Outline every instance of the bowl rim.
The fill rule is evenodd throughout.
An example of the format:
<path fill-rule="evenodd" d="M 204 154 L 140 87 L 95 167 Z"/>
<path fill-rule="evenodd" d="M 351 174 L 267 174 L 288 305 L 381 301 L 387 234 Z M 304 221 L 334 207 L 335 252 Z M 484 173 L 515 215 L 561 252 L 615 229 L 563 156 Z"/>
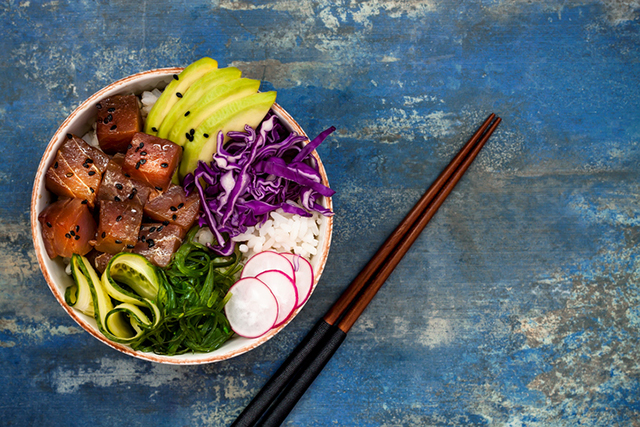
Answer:
<path fill-rule="evenodd" d="M 181 72 L 183 67 L 170 67 L 153 69 L 129 75 L 102 88 L 82 102 L 62 123 L 51 138 L 40 160 L 33 185 L 30 209 L 32 238 L 39 266 L 50 290 L 58 302 L 72 319 L 86 331 L 101 342 L 118 351 L 136 358 L 158 363 L 180 365 L 194 365 L 218 362 L 238 356 L 258 347 L 276 335 L 296 317 L 309 300 L 317 285 L 326 265 L 331 242 L 333 227 L 333 216 L 326 217 L 326 225 L 321 249 L 318 253 L 320 258 L 314 271 L 314 282 L 308 299 L 302 306 L 298 307 L 286 322 L 262 336 L 254 339 L 238 338 L 247 342 L 238 349 L 215 355 L 208 353 L 189 353 L 182 355 L 168 356 L 133 350 L 127 345 L 114 342 L 108 339 L 86 320 L 89 318 L 66 304 L 64 294 L 57 285 L 47 266 L 48 256 L 45 251 L 42 236 L 41 225 L 38 219 L 39 212 L 38 205 L 46 189 L 44 185 L 45 174 L 58 149 L 62 144 L 70 126 L 74 124 L 79 115 L 89 109 L 106 96 L 122 93 L 128 85 L 146 78 L 153 79 L 161 79 Z M 308 144 L 309 138 L 301 127 L 286 110 L 275 102 L 271 110 L 282 118 L 291 130 L 306 137 Z M 325 168 L 316 150 L 312 153 L 317 161 L 323 184 L 329 186 Z M 325 208 L 333 210 L 332 197 L 323 197 Z"/>

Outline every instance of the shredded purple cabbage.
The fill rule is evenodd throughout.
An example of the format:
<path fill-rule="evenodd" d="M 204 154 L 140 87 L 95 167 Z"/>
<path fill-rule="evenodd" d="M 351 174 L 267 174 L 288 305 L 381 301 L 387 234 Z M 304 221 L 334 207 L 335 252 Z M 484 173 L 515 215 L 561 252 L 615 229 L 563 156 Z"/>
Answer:
<path fill-rule="evenodd" d="M 224 256 L 232 254 L 236 246 L 231 238 L 245 232 L 249 226 L 254 226 L 267 220 L 270 213 L 281 207 L 285 212 L 309 217 L 314 210 L 328 217 L 334 214 L 317 202 L 322 195 L 328 197 L 336 193 L 323 184 L 316 159 L 311 154 L 336 127 L 330 127 L 304 146 L 306 137 L 287 131 L 276 115 L 269 114 L 257 130 L 245 125 L 245 132 L 227 132 L 228 142 L 224 144 L 224 136 L 221 131 L 217 137 L 217 151 L 209 164 L 200 161 L 195 171 L 184 178 L 183 186 L 187 194 L 197 190 L 201 200 L 200 227 L 209 226 L 217 242 L 209 247 Z"/>

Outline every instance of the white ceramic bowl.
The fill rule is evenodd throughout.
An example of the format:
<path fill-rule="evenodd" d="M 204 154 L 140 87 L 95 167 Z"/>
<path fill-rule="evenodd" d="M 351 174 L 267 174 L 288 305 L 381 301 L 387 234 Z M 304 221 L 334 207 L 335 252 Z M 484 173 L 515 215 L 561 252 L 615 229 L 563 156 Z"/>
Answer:
<path fill-rule="evenodd" d="M 105 97 L 118 94 L 139 93 L 156 88 L 163 89 L 171 80 L 173 75 L 181 72 L 183 68 L 167 68 L 147 71 L 126 77 L 98 91 L 81 104 L 59 127 L 48 144 L 38 168 L 33 189 L 31 205 L 31 226 L 35 249 L 40 267 L 51 291 L 66 312 L 84 329 L 99 340 L 113 348 L 131 356 L 155 362 L 171 364 L 197 364 L 217 362 L 242 354 L 259 346 L 274 336 L 288 324 L 303 307 L 298 308 L 288 321 L 281 326 L 256 339 L 251 339 L 235 336 L 214 352 L 170 356 L 166 356 L 136 351 L 125 345 L 110 341 L 99 332 L 95 320 L 66 305 L 64 298 L 65 289 L 72 284 L 73 279 L 65 273 L 65 265 L 59 256 L 53 260 L 49 258 L 44 247 L 41 225 L 38 220 L 38 215 L 51 201 L 52 197 L 45 187 L 45 173 L 54 160 L 56 153 L 63 143 L 67 132 L 82 136 L 89 131 L 95 118 L 96 104 Z M 326 263 L 331 241 L 333 223 L 331 217 L 324 217 L 320 229 L 318 254 L 312 257 L 311 261 L 315 276 L 314 290 Z M 284 109 L 275 103 L 273 110 L 287 127 L 301 135 L 306 135 L 302 129 Z M 316 152 L 312 153 L 317 159 L 324 184 L 328 186 L 327 176 L 322 163 Z M 331 198 L 324 198 L 323 206 L 332 208 Z"/>

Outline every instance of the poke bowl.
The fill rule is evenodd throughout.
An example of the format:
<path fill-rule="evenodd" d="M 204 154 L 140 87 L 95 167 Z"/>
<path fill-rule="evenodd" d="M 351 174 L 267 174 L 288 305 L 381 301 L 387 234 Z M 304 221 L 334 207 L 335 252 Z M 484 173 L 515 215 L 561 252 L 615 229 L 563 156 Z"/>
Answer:
<path fill-rule="evenodd" d="M 252 338 L 250 334 L 238 334 L 233 330 L 223 344 L 211 351 L 190 351 L 169 355 L 146 350 L 135 349 L 129 344 L 112 338 L 104 329 L 97 314 L 93 316 L 77 309 L 69 303 L 69 290 L 73 289 L 77 294 L 79 285 L 73 267 L 75 258 L 51 255 L 51 243 L 43 233 L 53 225 L 42 219 L 43 211 L 59 200 L 68 201 L 65 197 L 53 193 L 47 181 L 48 171 L 55 166 L 61 149 L 73 136 L 77 139 L 76 135 L 86 141 L 95 136 L 97 110 L 105 99 L 122 95 L 135 95 L 138 99 L 152 91 L 157 93 L 165 91 L 187 68 L 176 67 L 151 70 L 128 76 L 105 87 L 92 95 L 70 114 L 56 131 L 45 149 L 35 177 L 31 203 L 31 229 L 36 254 L 41 270 L 51 292 L 69 316 L 86 331 L 101 342 L 127 355 L 153 362 L 171 364 L 199 364 L 223 361 L 254 349 L 272 338 L 293 320 L 306 304 L 316 287 L 325 267 L 331 242 L 333 220 L 331 215 L 332 203 L 330 195 L 318 196 L 314 203 L 324 214 L 314 213 L 314 248 L 299 258 L 296 251 L 283 249 L 260 249 L 265 237 L 248 250 L 246 243 L 240 240 L 252 230 L 256 236 L 267 217 L 271 224 L 278 214 L 271 211 L 254 227 L 239 233 L 240 237 L 233 242 L 237 269 L 234 280 L 241 281 L 245 264 L 252 254 L 263 252 L 285 252 L 297 272 L 298 267 L 293 259 L 306 259 L 312 270 L 309 288 L 303 298 L 299 294 L 289 314 L 260 335 Z M 310 143 L 305 132 L 292 116 L 274 101 L 267 116 L 280 123 L 286 132 L 305 138 L 300 144 L 303 148 Z M 328 177 L 320 158 L 314 148 L 308 154 L 321 179 L 321 184 L 329 189 Z M 99 298 L 93 286 L 97 283 L 105 283 L 104 272 L 87 273 L 83 265 L 82 271 L 89 277 L 97 277 L 91 288 L 93 299 L 97 313 Z M 96 196 L 95 210 L 90 213 L 95 218 L 97 231 L 101 227 L 98 211 L 101 203 Z M 207 223 L 203 219 L 202 207 L 194 226 L 206 228 Z M 72 241 L 79 237 L 67 233 L 66 237 Z M 187 238 L 183 233 L 180 237 L 183 244 Z M 109 257 L 112 261 L 118 257 L 110 253 Z M 108 295 L 109 303 L 118 303 Z M 150 118 L 143 113 L 143 121 Z M 93 142 L 92 148 L 101 148 Z M 97 232 L 91 244 L 99 237 Z M 82 208 L 87 209 L 85 198 Z M 144 104 L 138 103 L 139 108 L 144 108 Z M 199 242 L 208 247 L 212 247 L 207 243 Z M 222 145 L 222 136 L 217 137 Z M 82 166 L 87 167 L 87 159 Z M 201 201 L 200 206 L 208 202 Z M 146 215 L 142 221 L 148 220 Z"/>

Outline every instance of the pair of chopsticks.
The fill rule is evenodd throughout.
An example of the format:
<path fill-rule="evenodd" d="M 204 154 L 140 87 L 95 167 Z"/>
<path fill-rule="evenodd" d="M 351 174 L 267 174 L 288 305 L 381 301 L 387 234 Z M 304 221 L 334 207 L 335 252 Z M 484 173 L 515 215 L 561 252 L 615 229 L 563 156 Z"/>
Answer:
<path fill-rule="evenodd" d="M 313 328 L 256 396 L 243 411 L 231 427 L 268 426 L 279 426 L 284 420 L 342 343 L 348 332 L 450 193 L 471 164 L 479 152 L 502 120 L 492 113 L 438 177 L 334 304 L 325 315 Z"/>

